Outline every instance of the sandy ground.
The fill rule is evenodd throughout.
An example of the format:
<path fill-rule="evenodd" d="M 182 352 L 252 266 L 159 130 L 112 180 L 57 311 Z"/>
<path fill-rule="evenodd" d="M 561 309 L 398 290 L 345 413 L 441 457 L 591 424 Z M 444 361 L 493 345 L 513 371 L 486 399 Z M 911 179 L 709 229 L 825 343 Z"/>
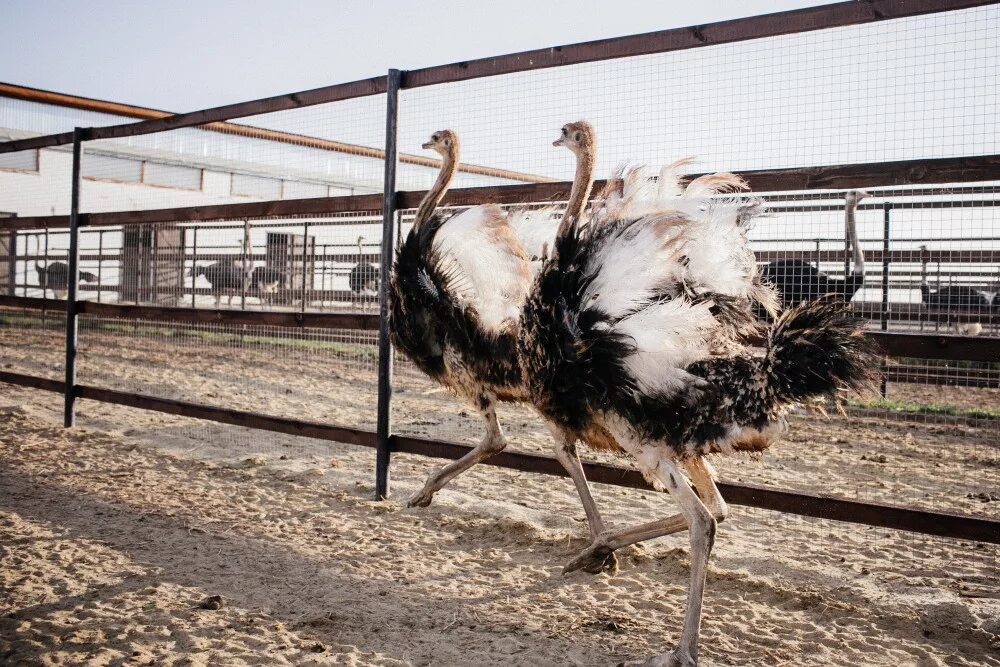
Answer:
<path fill-rule="evenodd" d="M 585 518 L 568 480 L 482 467 L 457 480 L 426 509 L 406 509 L 401 503 L 439 462 L 400 454 L 393 463 L 393 501 L 371 502 L 372 450 L 242 429 L 81 400 L 77 430 L 59 429 L 61 405 L 57 395 L 0 385 L 0 664 L 123 665 L 605 665 L 669 649 L 680 631 L 688 572 L 687 541 L 681 534 L 624 551 L 617 575 L 560 574 L 561 565 L 585 545 Z M 1000 665 L 1000 548 L 738 508 L 720 530 L 708 579 L 702 665 Z M 1000 493 L 1000 456 L 995 422 L 939 424 L 798 415 L 787 441 L 760 459 L 719 459 L 723 478 L 996 517 L 999 503 L 981 497 Z M 373 359 L 305 345 L 295 349 L 181 340 L 149 332 L 127 338 L 83 329 L 80 382 L 369 428 L 374 424 Z M 402 432 L 474 441 L 479 427 L 462 406 L 401 365 L 396 379 L 395 428 Z M 59 376 L 61 337 L 0 327 L 0 368 Z M 660 494 L 600 486 L 594 495 L 613 524 L 632 524 L 675 511 Z M 518 449 L 550 451 L 544 432 L 527 411 L 507 406 L 501 416 Z M 980 405 L 1000 398 L 991 391 L 964 390 L 954 396 Z M 201 608 L 214 595 L 221 595 L 221 609 Z"/>

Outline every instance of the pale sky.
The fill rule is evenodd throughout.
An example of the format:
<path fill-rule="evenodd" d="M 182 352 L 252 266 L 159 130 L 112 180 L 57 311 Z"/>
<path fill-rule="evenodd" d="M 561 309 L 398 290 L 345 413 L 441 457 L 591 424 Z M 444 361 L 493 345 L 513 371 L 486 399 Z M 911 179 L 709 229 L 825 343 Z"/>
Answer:
<path fill-rule="evenodd" d="M 576 0 L 570 1 L 511 0 L 492 2 L 448 0 L 395 1 L 383 0 L 168 0 L 164 2 L 111 0 L 0 0 L 0 81 L 181 112 L 296 91 L 383 74 L 390 67 L 410 69 L 551 46 L 690 25 L 824 4 L 817 0 L 705 0 L 697 2 L 634 0 Z"/>

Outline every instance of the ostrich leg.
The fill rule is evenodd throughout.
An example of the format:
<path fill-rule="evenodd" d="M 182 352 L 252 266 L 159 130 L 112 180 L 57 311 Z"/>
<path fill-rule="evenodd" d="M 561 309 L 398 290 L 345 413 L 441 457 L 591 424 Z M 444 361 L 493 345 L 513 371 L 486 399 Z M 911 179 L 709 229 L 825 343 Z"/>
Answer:
<path fill-rule="evenodd" d="M 584 508 L 592 541 L 606 532 L 606 527 L 591 493 L 585 474 L 576 449 L 576 437 L 550 422 L 546 422 L 556 442 L 555 452 L 556 457 L 572 479 Z M 596 574 L 606 570 L 617 571 L 618 567 L 617 560 L 612 549 L 599 554 L 595 552 L 592 558 L 580 563 L 575 569 L 583 569 L 588 572 Z"/>
<path fill-rule="evenodd" d="M 636 661 L 625 663 L 627 667 L 696 667 L 698 660 L 698 642 L 700 631 L 702 606 L 709 558 L 716 532 L 716 521 L 709 509 L 686 481 L 677 463 L 667 454 L 667 450 L 647 446 L 639 463 L 656 463 L 644 467 L 644 473 L 656 478 L 679 504 L 681 511 L 689 526 L 691 574 L 684 625 L 678 648 L 673 652 L 654 656 L 644 661 Z M 701 482 L 715 486 L 710 475 L 701 478 Z"/>
<path fill-rule="evenodd" d="M 597 563 L 603 563 L 616 550 L 629 545 L 672 534 L 687 529 L 688 523 L 683 514 L 677 514 L 666 518 L 627 528 L 599 533 L 592 544 L 564 566 L 563 575 L 581 569 L 591 572 Z M 728 507 L 714 483 L 714 473 L 709 463 L 702 458 L 696 458 L 681 463 L 687 471 L 700 498 L 719 523 L 728 517 Z"/>
<path fill-rule="evenodd" d="M 479 463 L 502 451 L 507 444 L 497 418 L 495 406 L 496 400 L 488 397 L 485 402 L 485 407 L 481 408 L 481 413 L 486 423 L 486 434 L 481 442 L 472 450 L 462 457 L 446 465 L 431 475 L 426 481 L 422 490 L 408 500 L 407 507 L 425 507 L 430 505 L 434 494 L 454 478 Z"/>

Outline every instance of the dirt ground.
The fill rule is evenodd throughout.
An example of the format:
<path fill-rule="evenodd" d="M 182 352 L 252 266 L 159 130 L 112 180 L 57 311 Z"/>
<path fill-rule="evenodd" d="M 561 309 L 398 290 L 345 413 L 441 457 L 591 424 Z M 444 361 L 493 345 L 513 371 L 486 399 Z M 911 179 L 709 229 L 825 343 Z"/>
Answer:
<path fill-rule="evenodd" d="M 61 429 L 59 396 L 0 384 L 0 664 L 41 665 L 609 665 L 672 647 L 680 630 L 688 574 L 687 539 L 677 535 L 628 549 L 616 575 L 560 574 L 561 565 L 585 545 L 585 518 L 568 480 L 482 467 L 457 480 L 426 509 L 407 509 L 402 502 L 440 462 L 402 454 L 393 459 L 393 501 L 371 502 L 373 454 L 369 449 L 264 433 L 81 400 L 77 430 Z M 718 535 L 706 591 L 702 665 L 1000 665 L 1000 548 L 737 507 Z M 742 457 L 717 461 L 724 478 L 996 517 L 998 503 L 981 499 L 1000 490 L 996 427 L 799 415 L 786 442 L 757 461 Z M 364 427 L 374 423 L 374 387 L 369 357 L 334 358 L 329 350 L 207 346 L 150 336 L 127 339 L 84 333 L 80 382 Z M 478 426 L 460 405 L 402 366 L 396 380 L 395 427 L 403 432 L 474 441 Z M 611 522 L 624 526 L 675 511 L 660 494 L 600 486 L 595 495 Z M 0 368 L 56 375 L 60 361 L 42 338 L 0 328 Z M 501 415 L 518 449 L 549 451 L 545 435 L 527 411 L 506 407 Z M 222 596 L 220 609 L 201 608 L 214 595 Z"/>

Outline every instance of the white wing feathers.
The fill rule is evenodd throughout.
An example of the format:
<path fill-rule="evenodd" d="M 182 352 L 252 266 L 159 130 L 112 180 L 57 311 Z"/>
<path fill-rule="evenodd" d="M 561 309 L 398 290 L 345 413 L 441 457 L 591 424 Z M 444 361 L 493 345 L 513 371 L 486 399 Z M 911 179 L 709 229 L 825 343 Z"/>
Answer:
<path fill-rule="evenodd" d="M 596 275 L 585 296 L 586 302 L 606 312 L 615 323 L 612 328 L 633 338 L 637 350 L 625 361 L 642 388 L 652 391 L 670 391 L 694 379 L 681 369 L 710 354 L 712 336 L 720 326 L 711 312 L 712 301 L 691 302 L 686 295 L 713 293 L 740 298 L 757 298 L 757 267 L 745 233 L 749 210 L 758 211 L 757 204 L 717 195 L 746 187 L 744 181 L 731 174 L 713 174 L 700 177 L 684 187 L 680 171 L 692 161 L 684 158 L 661 170 L 654 189 L 642 169 L 635 166 L 622 172 L 622 194 L 608 196 L 594 224 L 622 224 L 622 229 L 608 234 L 604 243 L 596 250 L 590 264 Z M 657 300 L 665 294 L 674 298 Z"/>
<path fill-rule="evenodd" d="M 443 268 L 451 275 L 450 288 L 460 305 L 474 307 L 484 328 L 491 330 L 499 330 L 518 318 L 530 287 L 531 274 L 524 249 L 507 220 L 506 213 L 493 204 L 471 208 L 456 215 L 445 222 L 437 233 L 434 243 L 435 250 L 441 255 Z"/>

